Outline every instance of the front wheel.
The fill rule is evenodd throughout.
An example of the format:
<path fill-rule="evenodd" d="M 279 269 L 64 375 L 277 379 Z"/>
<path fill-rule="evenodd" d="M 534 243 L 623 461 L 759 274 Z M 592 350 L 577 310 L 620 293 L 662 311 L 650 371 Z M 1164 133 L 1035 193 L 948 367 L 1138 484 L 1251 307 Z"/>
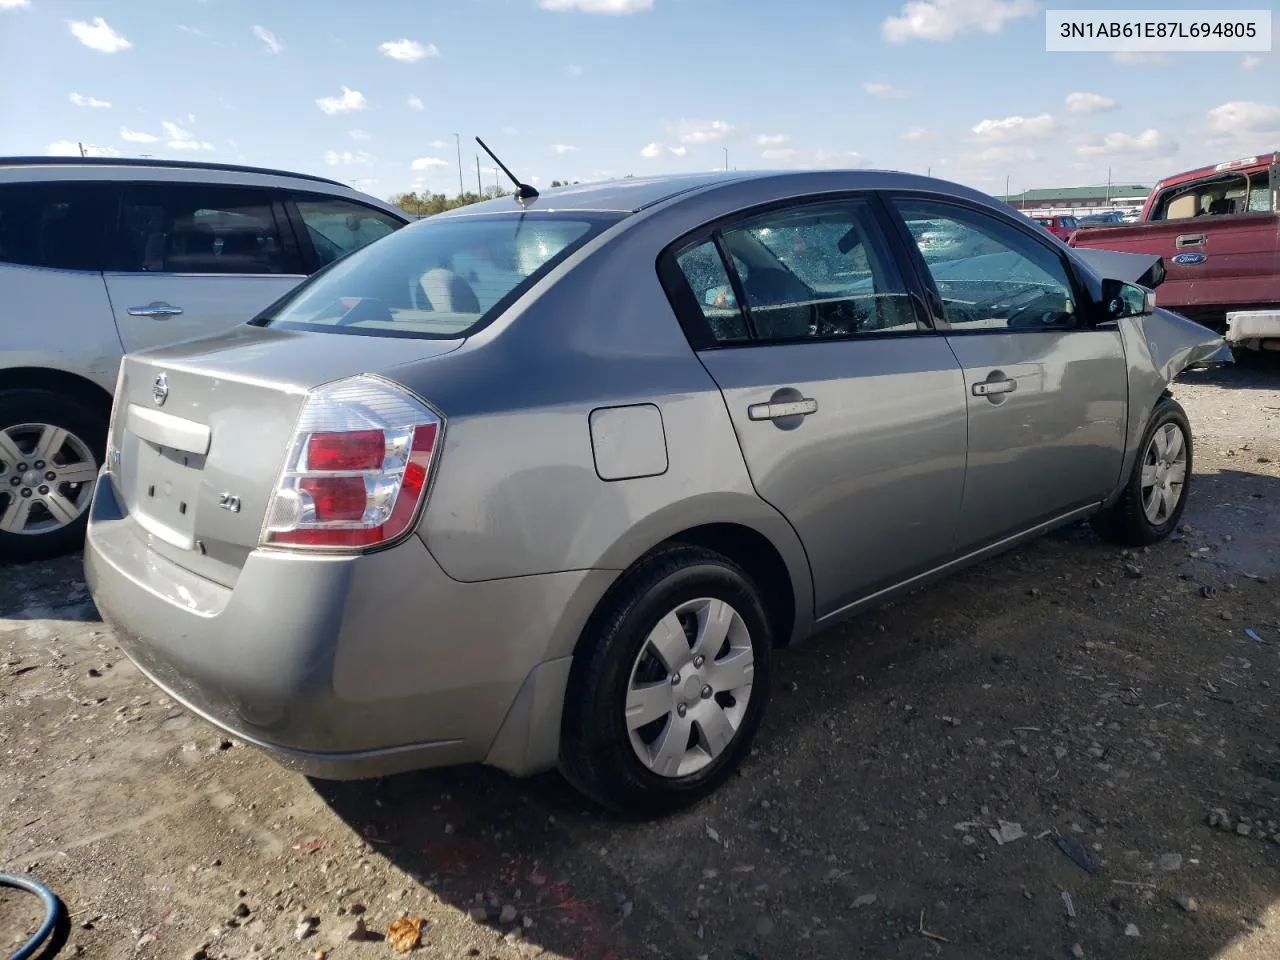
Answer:
<path fill-rule="evenodd" d="M 1135 462 L 1123 494 L 1115 504 L 1096 515 L 1091 522 L 1095 532 L 1110 542 L 1133 547 L 1150 545 L 1165 539 L 1175 530 L 1185 508 L 1190 487 L 1193 462 L 1193 443 L 1189 422 L 1182 407 L 1173 399 L 1165 398 L 1157 404 L 1142 441 L 1141 451 Z"/>
<path fill-rule="evenodd" d="M 572 784 L 605 807 L 626 814 L 659 814 L 689 806 L 711 793 L 735 770 L 749 749 L 769 697 L 772 632 L 756 587 L 741 568 L 722 555 L 691 546 L 675 546 L 658 553 L 629 572 L 593 619 L 574 662 L 564 709 L 560 768 Z"/>

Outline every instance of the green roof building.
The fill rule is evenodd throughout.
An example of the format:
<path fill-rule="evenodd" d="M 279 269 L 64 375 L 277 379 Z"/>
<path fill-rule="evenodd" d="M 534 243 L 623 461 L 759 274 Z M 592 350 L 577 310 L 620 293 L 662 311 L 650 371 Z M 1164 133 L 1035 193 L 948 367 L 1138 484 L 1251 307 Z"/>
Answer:
<path fill-rule="evenodd" d="M 1139 197 L 1145 200 L 1151 190 L 1149 186 L 1126 184 L 1104 184 L 1095 186 L 1071 187 L 1027 190 L 1019 194 L 1012 194 L 1006 198 L 1009 204 L 1018 209 L 1029 209 L 1053 207 L 1085 208 L 1111 206 L 1119 197 L 1128 200 Z"/>

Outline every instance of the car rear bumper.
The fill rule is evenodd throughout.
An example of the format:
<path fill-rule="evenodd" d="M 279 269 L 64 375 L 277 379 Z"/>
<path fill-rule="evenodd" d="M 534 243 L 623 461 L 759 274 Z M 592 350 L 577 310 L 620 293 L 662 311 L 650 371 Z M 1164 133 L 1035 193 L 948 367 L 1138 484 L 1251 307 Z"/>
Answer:
<path fill-rule="evenodd" d="M 1262 345 L 1270 349 L 1280 348 L 1280 309 L 1268 309 L 1264 310 L 1236 311 L 1227 312 L 1226 319 L 1227 328 L 1224 339 L 1229 343 L 1239 345 Z"/>
<path fill-rule="evenodd" d="M 586 571 L 467 583 L 449 579 L 417 536 L 378 554 L 341 557 L 269 551 L 253 551 L 232 588 L 202 578 L 150 550 L 133 521 L 122 512 L 109 474 L 103 474 L 95 493 L 85 545 L 85 575 L 94 600 L 127 655 L 151 680 L 186 707 L 234 736 L 271 751 L 284 766 L 329 779 L 378 776 L 411 769 L 485 761 L 497 740 L 503 745 L 495 764 L 516 773 L 535 772 L 554 763 L 568 657 L 587 617 L 614 574 Z M 522 701 L 537 702 L 539 709 L 511 709 Z"/>

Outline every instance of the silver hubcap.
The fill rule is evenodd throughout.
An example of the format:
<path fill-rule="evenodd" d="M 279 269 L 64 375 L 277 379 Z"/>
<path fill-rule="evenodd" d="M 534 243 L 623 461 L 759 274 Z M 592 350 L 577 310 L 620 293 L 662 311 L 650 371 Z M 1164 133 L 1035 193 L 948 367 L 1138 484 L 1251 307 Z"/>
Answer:
<path fill-rule="evenodd" d="M 1144 455 L 1141 478 L 1141 493 L 1144 512 L 1149 522 L 1157 526 L 1166 523 L 1175 511 L 1182 497 L 1187 473 L 1187 447 L 1182 429 L 1175 423 L 1166 423 L 1155 432 Z"/>
<path fill-rule="evenodd" d="M 64 429 L 52 425 L 28 423 L 11 426 L 0 431 L 0 533 L 35 535 L 52 532 L 74 522 L 86 509 L 91 499 L 98 472 L 98 464 L 87 446 L 80 438 Z"/>
<path fill-rule="evenodd" d="M 650 633 L 632 668 L 625 710 L 625 720 L 633 750 L 645 766 L 660 776 L 672 778 L 694 774 L 726 751 L 741 725 L 751 696 L 755 659 L 747 626 L 734 608 L 722 600 L 703 598 L 685 602 L 662 618 Z"/>

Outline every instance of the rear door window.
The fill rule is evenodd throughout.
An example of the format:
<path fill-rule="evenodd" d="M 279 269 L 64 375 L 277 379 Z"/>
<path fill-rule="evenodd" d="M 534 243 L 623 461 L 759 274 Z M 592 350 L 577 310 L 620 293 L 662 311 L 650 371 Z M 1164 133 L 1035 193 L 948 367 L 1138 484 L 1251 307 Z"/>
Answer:
<path fill-rule="evenodd" d="M 0 262 L 65 270 L 98 271 L 102 269 L 103 240 L 114 191 L 110 183 L 71 182 L 0 184 Z"/>
<path fill-rule="evenodd" d="M 282 275 L 303 273 L 292 236 L 288 238 L 275 191 L 214 185 L 143 184 L 128 188 L 120 213 L 115 269 L 124 272 L 194 274 Z"/>
<path fill-rule="evenodd" d="M 319 268 L 399 229 L 406 222 L 384 211 L 341 198 L 295 195 L 294 202 L 307 236 L 316 254 L 315 268 Z"/>

